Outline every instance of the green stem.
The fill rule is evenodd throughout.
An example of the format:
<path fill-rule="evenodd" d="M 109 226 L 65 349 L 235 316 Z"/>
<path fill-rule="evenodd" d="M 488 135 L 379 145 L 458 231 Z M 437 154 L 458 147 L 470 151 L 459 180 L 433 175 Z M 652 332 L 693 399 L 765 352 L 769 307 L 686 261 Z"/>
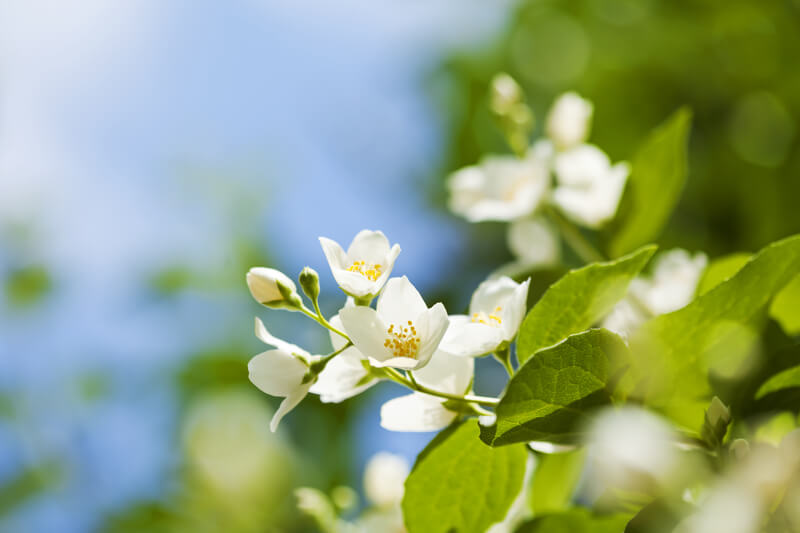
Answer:
<path fill-rule="evenodd" d="M 325 319 L 320 310 L 318 305 L 315 301 L 314 304 L 316 314 L 306 307 L 304 306 L 299 307 L 299 311 L 329 330 L 341 336 L 349 342 L 351 341 L 348 335 L 333 326 Z"/>
<path fill-rule="evenodd" d="M 555 222 L 568 246 L 586 263 L 600 262 L 606 261 L 606 257 L 583 235 L 579 228 L 560 213 L 551 207 L 547 212 L 551 219 Z"/>
<path fill-rule="evenodd" d="M 405 377 L 398 371 L 389 367 L 383 369 L 388 377 L 394 381 L 404 385 L 409 388 L 416 391 L 450 400 L 472 403 L 476 403 L 481 405 L 494 406 L 498 404 L 499 400 L 495 398 L 491 398 L 474 395 L 457 395 L 435 390 L 421 384 L 413 382 Z"/>
<path fill-rule="evenodd" d="M 337 350 L 323 357 L 319 360 L 311 364 L 310 368 L 314 373 L 319 374 L 324 369 L 328 362 L 348 348 L 354 345 L 349 341 Z"/>
<path fill-rule="evenodd" d="M 497 350 L 493 355 L 494 358 L 502 364 L 510 377 L 514 375 L 514 369 L 511 363 L 510 358 L 510 350 L 506 344 L 505 347 Z"/>

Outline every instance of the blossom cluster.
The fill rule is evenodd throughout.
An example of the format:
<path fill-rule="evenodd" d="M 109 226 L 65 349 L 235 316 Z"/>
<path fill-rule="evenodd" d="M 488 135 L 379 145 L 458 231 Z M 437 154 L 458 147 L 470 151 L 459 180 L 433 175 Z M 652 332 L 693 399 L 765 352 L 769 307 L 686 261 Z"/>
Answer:
<path fill-rule="evenodd" d="M 525 314 L 529 281 L 518 283 L 507 277 L 486 280 L 473 293 L 468 315 L 449 314 L 441 302 L 429 307 L 407 277 L 390 277 L 400 246 L 391 246 L 383 232 L 364 230 L 356 235 L 346 252 L 334 240 L 319 238 L 334 278 L 346 296 L 346 301 L 337 314 L 329 318 L 323 316 L 318 305 L 319 281 L 317 273 L 307 267 L 299 275 L 302 290 L 312 303 L 312 309 L 306 306 L 294 282 L 279 270 L 262 267 L 252 268 L 245 277 L 252 296 L 267 307 L 301 312 L 329 330 L 332 352 L 326 355 L 316 355 L 271 334 L 261 320 L 255 319 L 255 335 L 272 349 L 254 356 L 248 365 L 250 380 L 265 393 L 284 398 L 271 423 L 273 432 L 282 418 L 310 393 L 318 395 L 323 402 L 340 402 L 361 393 L 382 380 L 392 380 L 410 388 L 412 393 L 388 401 L 381 409 L 381 425 L 387 429 L 399 431 L 430 431 L 445 427 L 463 412 L 486 413 L 480 406 L 493 404 L 497 400 L 473 395 L 474 358 L 496 353 L 506 355 Z M 376 306 L 370 304 L 377 297 Z"/>

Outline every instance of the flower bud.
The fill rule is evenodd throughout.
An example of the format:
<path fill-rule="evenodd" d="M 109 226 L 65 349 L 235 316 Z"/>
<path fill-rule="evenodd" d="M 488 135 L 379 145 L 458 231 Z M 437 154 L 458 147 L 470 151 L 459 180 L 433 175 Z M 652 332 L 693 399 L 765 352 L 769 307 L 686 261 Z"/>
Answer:
<path fill-rule="evenodd" d="M 574 92 L 564 94 L 557 99 L 550 111 L 547 118 L 546 127 L 547 134 L 559 149 L 564 150 L 581 144 L 588 138 L 593 110 L 593 106 L 591 102 L 582 98 Z"/>
<path fill-rule="evenodd" d="M 310 267 L 306 266 L 301 272 L 299 276 L 299 283 L 304 293 L 314 302 L 317 300 L 320 292 L 319 277 L 317 272 Z"/>
<path fill-rule="evenodd" d="M 523 99 L 523 95 L 522 90 L 518 83 L 509 75 L 505 73 L 500 73 L 495 75 L 491 82 L 490 103 L 491 110 L 498 115 L 503 116 L 508 115 Z"/>
<path fill-rule="evenodd" d="M 250 269 L 246 276 L 247 285 L 254 299 L 263 305 L 270 307 L 296 307 L 299 299 L 294 282 L 283 273 L 274 269 L 262 267 L 255 267 Z"/>

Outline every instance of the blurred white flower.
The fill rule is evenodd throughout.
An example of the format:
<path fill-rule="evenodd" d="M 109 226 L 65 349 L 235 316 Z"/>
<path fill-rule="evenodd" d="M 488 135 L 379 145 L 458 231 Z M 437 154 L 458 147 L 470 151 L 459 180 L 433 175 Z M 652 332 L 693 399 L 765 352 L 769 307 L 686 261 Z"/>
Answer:
<path fill-rule="evenodd" d="M 472 297 L 469 310 L 471 315 L 450 315 L 450 325 L 440 345 L 441 350 L 450 354 L 465 357 L 478 357 L 495 351 L 501 343 L 513 340 L 525 315 L 528 289 L 530 283 L 529 279 L 522 283 L 517 283 L 507 277 L 489 279 L 480 284 Z"/>
<path fill-rule="evenodd" d="M 409 472 L 409 464 L 403 457 L 386 452 L 379 452 L 370 458 L 365 468 L 363 484 L 366 496 L 371 503 L 379 507 L 399 506 L 402 500 L 404 492 L 404 484 Z"/>
<path fill-rule="evenodd" d="M 677 449 L 674 444 L 676 437 L 670 426 L 659 417 L 643 409 L 633 407 L 607 408 L 598 414 L 592 422 L 588 435 L 589 454 L 591 467 L 588 488 L 596 498 L 607 489 L 638 490 L 649 491 L 650 487 L 664 485 L 673 473 L 679 459 Z"/>
<path fill-rule="evenodd" d="M 557 185 L 553 192 L 553 203 L 575 222 L 590 228 L 598 228 L 613 218 L 617 210 L 629 172 L 629 165 L 623 162 L 612 166 L 607 155 L 597 147 L 584 144 L 555 155 L 554 163 Z"/>
<path fill-rule="evenodd" d="M 248 363 L 249 379 L 254 385 L 267 394 L 284 398 L 270 423 L 270 429 L 274 432 L 282 418 L 296 406 L 308 393 L 313 381 L 303 382 L 309 368 L 309 364 L 313 358 L 308 352 L 292 344 L 286 342 L 271 335 L 262 322 L 256 318 L 255 327 L 256 336 L 263 342 L 276 348 L 261 353 L 253 357 Z"/>
<path fill-rule="evenodd" d="M 532 155 L 522 159 L 512 156 L 487 156 L 482 159 L 480 164 L 463 168 L 453 173 L 448 179 L 448 188 L 450 193 L 449 206 L 453 212 L 462 216 L 471 222 L 477 222 L 490 220 L 507 221 L 526 216 L 534 211 L 544 199 L 550 180 L 546 163 Z"/>
<path fill-rule="evenodd" d="M 548 136 L 561 151 L 583 143 L 588 138 L 593 110 L 592 102 L 582 98 L 576 92 L 568 92 L 561 95 L 552 106 L 546 120 L 546 131 Z"/>
<path fill-rule="evenodd" d="M 445 399 L 418 392 L 388 400 L 381 408 L 381 426 L 388 430 L 414 432 L 434 431 L 446 427 L 456 418 L 457 414 L 443 406 Z M 473 358 L 453 356 L 439 350 L 431 359 L 428 365 L 413 374 L 419 384 L 433 389 L 451 394 L 461 395 L 469 392 L 474 374 L 474 362 Z"/>
<path fill-rule="evenodd" d="M 279 284 L 283 286 L 285 290 L 292 294 L 297 294 L 296 286 L 293 281 L 281 272 L 275 269 L 263 267 L 255 267 L 250 269 L 246 275 L 246 281 L 251 294 L 256 301 L 264 305 L 271 307 L 279 307 L 283 305 L 287 302 L 279 287 Z"/>
<path fill-rule="evenodd" d="M 708 262 L 706 254 L 699 252 L 693 256 L 684 249 L 674 249 L 657 255 L 651 277 L 638 277 L 631 282 L 626 298 L 620 301 L 602 323 L 603 327 L 626 337 L 630 335 L 643 323 L 651 317 L 675 311 L 687 305 L 693 299 L 699 282 Z"/>
<path fill-rule="evenodd" d="M 366 358 L 356 347 L 352 346 L 343 351 L 328 362 L 323 371 L 319 373 L 317 381 L 312 386 L 309 392 L 319 395 L 322 402 L 327 403 L 337 403 L 361 393 L 378 382 L 376 378 L 370 378 Z M 340 350 L 346 343 L 346 339 L 331 331 L 330 336 L 334 350 Z M 328 322 L 337 329 L 344 329 L 341 320 L 338 314 Z M 352 300 L 348 299 L 347 307 L 353 307 Z"/>
<path fill-rule="evenodd" d="M 363 230 L 355 236 L 346 253 L 338 243 L 324 237 L 319 238 L 324 253 L 331 269 L 332 274 L 343 291 L 349 295 L 357 298 L 372 297 L 378 294 L 388 279 L 400 250 L 400 246 L 396 244 L 390 247 L 389 241 L 383 233 L 379 231 Z"/>
<path fill-rule="evenodd" d="M 528 267 L 547 266 L 558 264 L 560 257 L 560 242 L 555 229 L 544 217 L 524 218 L 513 221 L 509 226 L 507 234 L 508 247 L 517 258 L 519 263 Z"/>
<path fill-rule="evenodd" d="M 346 307 L 339 312 L 344 329 L 358 350 L 369 358 L 372 365 L 378 367 L 392 367 L 404 369 L 417 369 L 426 365 L 437 348 L 448 327 L 448 317 L 444 307 L 440 302 L 428 308 L 419 293 L 404 275 L 403 277 L 390 279 L 378 300 L 376 309 L 364 306 Z"/>

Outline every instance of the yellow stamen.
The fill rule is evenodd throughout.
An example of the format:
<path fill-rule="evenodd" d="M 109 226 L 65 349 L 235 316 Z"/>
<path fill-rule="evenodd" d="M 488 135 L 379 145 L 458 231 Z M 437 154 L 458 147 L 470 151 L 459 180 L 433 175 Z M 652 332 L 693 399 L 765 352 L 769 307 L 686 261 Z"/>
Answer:
<path fill-rule="evenodd" d="M 348 271 L 357 273 L 362 275 L 371 281 L 375 281 L 382 275 L 382 266 L 379 264 L 366 263 L 365 261 L 355 261 L 352 265 L 347 268 Z"/>
<path fill-rule="evenodd" d="M 499 306 L 495 308 L 494 312 L 488 314 L 484 312 L 479 312 L 473 313 L 471 318 L 471 322 L 478 323 L 495 327 L 499 327 L 502 323 L 502 319 L 499 315 L 503 308 Z"/>
<path fill-rule="evenodd" d="M 416 329 L 412 321 L 408 321 L 408 327 L 396 326 L 392 323 L 387 329 L 387 337 L 384 342 L 384 346 L 390 349 L 394 357 L 406 357 L 416 359 L 417 357 L 421 341 L 417 335 Z"/>

